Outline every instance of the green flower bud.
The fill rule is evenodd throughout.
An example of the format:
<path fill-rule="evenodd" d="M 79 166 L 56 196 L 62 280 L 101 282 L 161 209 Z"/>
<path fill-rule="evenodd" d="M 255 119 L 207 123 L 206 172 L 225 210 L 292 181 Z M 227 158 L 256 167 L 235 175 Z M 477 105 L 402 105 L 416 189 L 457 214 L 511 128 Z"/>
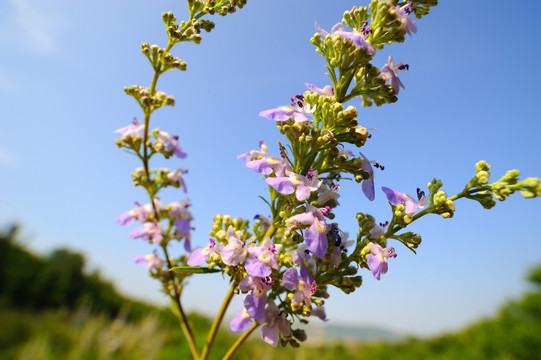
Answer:
<path fill-rule="evenodd" d="M 293 337 L 298 340 L 302 342 L 306 341 L 307 337 L 305 330 L 301 329 L 293 329 L 292 332 Z"/>

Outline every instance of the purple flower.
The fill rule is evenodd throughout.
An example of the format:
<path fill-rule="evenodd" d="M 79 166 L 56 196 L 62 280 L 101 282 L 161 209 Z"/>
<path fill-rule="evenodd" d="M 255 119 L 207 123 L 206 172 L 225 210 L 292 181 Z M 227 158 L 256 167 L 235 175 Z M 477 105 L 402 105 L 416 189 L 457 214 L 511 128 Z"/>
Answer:
<path fill-rule="evenodd" d="M 185 194 L 187 191 L 187 189 L 185 180 L 183 176 L 187 171 L 179 168 L 180 169 L 177 169 L 173 172 L 169 172 L 167 175 L 167 179 L 178 183 L 180 188 L 182 188 Z"/>
<path fill-rule="evenodd" d="M 270 175 L 274 169 L 276 176 L 282 177 L 286 174 L 284 173 L 291 168 L 289 164 L 285 159 L 281 159 L 274 157 L 265 157 L 261 159 L 248 161 L 245 166 L 263 175 Z"/>
<path fill-rule="evenodd" d="M 304 85 L 311 91 L 318 94 L 326 96 L 334 96 L 334 89 L 332 86 L 328 85 L 324 86 L 324 88 L 320 88 L 313 84 L 312 84 L 305 82 Z"/>
<path fill-rule="evenodd" d="M 164 131 L 155 131 L 154 134 L 157 140 L 155 144 L 160 144 L 164 146 L 165 151 L 174 151 L 175 155 L 181 159 L 186 158 L 187 154 L 184 151 L 179 145 L 179 137 L 176 135 L 172 135 Z"/>
<path fill-rule="evenodd" d="M 391 85 L 395 93 L 398 95 L 400 88 L 405 89 L 405 87 L 397 75 L 403 70 L 407 67 L 401 63 L 395 66 L 393 62 L 392 56 L 389 56 L 388 63 L 384 65 L 381 69 L 381 75 L 385 80 L 390 81 L 390 85 Z"/>
<path fill-rule="evenodd" d="M 310 273 L 306 267 L 301 267 L 301 276 L 298 275 L 297 268 L 292 267 L 285 271 L 282 278 L 282 283 L 288 290 L 296 292 L 291 300 L 292 305 L 296 306 L 300 304 L 304 301 L 309 308 L 311 306 L 310 302 L 311 296 L 315 293 L 316 289 L 316 283 L 312 278 Z"/>
<path fill-rule="evenodd" d="M 355 47 L 359 49 L 363 49 L 369 53 L 369 54 L 374 55 L 375 51 L 368 40 L 365 40 L 365 35 L 355 32 L 347 32 L 342 24 L 340 23 L 335 24 L 332 29 L 330 34 L 326 31 L 321 28 L 317 22 L 315 22 L 315 27 L 317 32 L 324 36 L 332 35 L 336 34 L 343 38 L 350 39 Z"/>
<path fill-rule="evenodd" d="M 395 248 L 391 247 L 387 248 L 383 248 L 379 245 L 371 242 L 367 245 L 371 253 L 367 255 L 367 264 L 370 270 L 376 279 L 380 280 L 381 275 L 385 274 L 388 269 L 387 259 L 390 257 L 396 258 Z"/>
<path fill-rule="evenodd" d="M 320 206 L 324 206 L 327 202 L 331 200 L 335 200 L 338 203 L 336 200 L 341 196 L 334 189 L 332 190 L 331 191 L 325 183 L 324 184 L 320 186 L 318 190 L 317 190 L 319 195 L 316 201 L 316 205 Z"/>
<path fill-rule="evenodd" d="M 152 268 L 156 268 L 157 270 L 161 269 L 164 263 L 164 261 L 157 255 L 156 250 L 154 253 L 143 256 L 139 255 L 134 257 L 134 262 L 138 265 L 146 265 L 146 270 L 148 271 Z"/>
<path fill-rule="evenodd" d="M 387 220 L 385 223 L 375 224 L 373 228 L 370 230 L 369 234 L 369 238 L 374 239 L 376 239 L 383 235 L 386 231 L 387 227 L 388 227 L 389 223 Z"/>
<path fill-rule="evenodd" d="M 243 279 L 239 284 L 239 288 L 241 291 L 246 292 L 251 290 L 252 292 L 244 298 L 244 307 L 249 315 L 259 322 L 264 322 L 265 306 L 267 299 L 267 292 L 272 288 L 262 278 L 250 276 Z"/>
<path fill-rule="evenodd" d="M 243 309 L 239 311 L 231 321 L 230 324 L 230 329 L 235 332 L 244 332 L 246 331 L 251 327 L 252 323 L 252 318 L 249 313 L 248 313 L 246 308 L 243 307 Z"/>
<path fill-rule="evenodd" d="M 318 174 L 316 170 L 312 175 L 308 174 L 306 177 L 301 175 L 290 172 L 287 172 L 289 176 L 287 177 L 270 177 L 266 179 L 266 183 L 282 194 L 288 195 L 293 193 L 296 188 L 296 198 L 300 201 L 304 201 L 309 198 L 312 191 L 316 191 L 321 186 L 322 182 L 318 180 Z"/>
<path fill-rule="evenodd" d="M 325 311 L 323 306 L 321 306 L 316 308 L 311 311 L 311 316 L 315 316 L 319 318 L 323 321 L 328 321 Z"/>
<path fill-rule="evenodd" d="M 304 240 L 306 241 L 307 249 L 321 259 L 325 256 L 328 247 L 328 243 L 326 235 L 328 231 L 324 217 L 320 209 L 310 205 L 307 205 L 307 212 L 296 215 L 286 220 L 286 226 L 290 229 L 298 229 L 300 224 L 311 226 L 304 232 Z"/>
<path fill-rule="evenodd" d="M 368 178 L 363 180 L 362 185 L 362 190 L 366 197 L 371 201 L 373 201 L 375 197 L 374 182 L 374 175 L 372 167 L 370 162 L 363 154 L 359 152 L 363 159 L 362 170 L 368 173 L 369 177 Z"/>
<path fill-rule="evenodd" d="M 143 223 L 143 228 L 138 228 L 130 232 L 128 236 L 131 238 L 140 238 L 151 241 L 151 243 L 155 243 L 159 244 L 163 240 L 161 223 L 160 223 L 155 220 L 152 222 L 147 222 Z"/>
<path fill-rule="evenodd" d="M 342 252 L 347 253 L 347 248 L 355 242 L 352 240 L 348 240 L 349 233 L 343 231 L 339 229 L 336 223 L 332 223 L 330 227 L 329 233 L 333 238 L 334 242 L 333 243 L 334 249 L 331 254 L 331 258 L 330 263 L 337 268 L 342 260 L 342 255 L 341 257 Z"/>
<path fill-rule="evenodd" d="M 190 204 L 190 200 L 187 198 L 180 201 L 169 204 L 165 209 L 169 211 L 169 215 L 174 219 L 173 222 L 176 228 L 176 235 L 179 240 L 185 238 L 184 248 L 189 252 L 191 251 L 190 240 L 191 222 L 193 218 L 189 209 Z"/>
<path fill-rule="evenodd" d="M 293 259 L 294 264 L 299 265 L 302 267 L 305 267 L 309 269 L 314 273 L 316 269 L 316 263 L 310 252 L 305 244 L 300 244 L 297 249 L 290 251 L 290 253 Z"/>
<path fill-rule="evenodd" d="M 259 277 L 266 277 L 270 275 L 272 271 L 271 268 L 278 270 L 280 268 L 277 261 L 276 253 L 280 252 L 282 245 L 280 244 L 276 245 L 271 242 L 270 238 L 265 238 L 259 247 L 252 247 L 248 249 L 248 253 L 251 255 L 246 259 L 245 268 L 249 275 Z"/>
<path fill-rule="evenodd" d="M 260 148 L 261 150 L 260 151 L 254 150 L 249 151 L 251 152 L 241 154 L 237 156 L 237 159 L 241 159 L 247 162 L 250 161 L 255 158 L 265 157 L 266 156 L 268 152 L 268 148 L 265 143 L 261 140 L 262 141 L 259 141 Z"/>
<path fill-rule="evenodd" d="M 279 310 L 276 306 L 273 300 L 270 300 L 265 314 L 264 321 L 267 323 L 262 327 L 261 336 L 264 341 L 276 347 L 278 343 L 278 338 L 280 333 L 286 337 L 289 337 L 291 334 L 291 330 L 290 325 L 285 316 L 284 312 Z"/>
<path fill-rule="evenodd" d="M 316 109 L 316 105 L 312 106 L 312 107 L 304 101 L 304 95 L 297 95 L 291 98 L 292 102 L 291 106 L 285 106 L 273 109 L 266 110 L 259 113 L 259 117 L 260 116 L 267 118 L 274 121 L 279 121 L 281 122 L 289 120 L 291 118 L 298 122 L 304 122 L 308 121 L 310 115 L 314 113 Z"/>
<path fill-rule="evenodd" d="M 239 263 L 243 263 L 247 255 L 247 250 L 244 241 L 240 240 L 237 236 L 232 226 L 229 226 L 227 234 L 228 245 L 217 244 L 215 247 L 215 251 L 219 253 L 221 257 L 223 262 L 227 265 L 231 266 L 235 266 L 239 264 Z"/>
<path fill-rule="evenodd" d="M 206 247 L 197 249 L 193 252 L 187 262 L 188 266 L 198 266 L 200 265 L 208 259 L 211 255 L 215 254 L 215 250 L 214 248 L 216 244 L 215 240 L 210 238 L 210 242 Z"/>
<path fill-rule="evenodd" d="M 130 225 L 136 221 L 143 223 L 154 216 L 154 209 L 150 203 L 143 205 L 138 202 L 134 202 L 138 207 L 126 212 L 117 218 L 115 222 L 119 225 Z M 162 204 L 159 198 L 154 198 L 154 203 L 157 211 L 160 211 Z"/>
<path fill-rule="evenodd" d="M 405 203 L 405 213 L 409 215 L 413 214 L 418 210 L 423 208 L 427 206 L 429 201 L 428 197 L 418 188 L 417 193 L 418 200 L 414 200 L 411 196 L 405 193 L 402 193 L 386 187 L 382 187 L 382 189 L 386 195 L 390 203 L 395 206 L 401 203 Z"/>
<path fill-rule="evenodd" d="M 411 32 L 416 33 L 417 30 L 415 21 L 408 16 L 411 12 L 415 12 L 416 10 L 412 5 L 412 1 L 408 1 L 408 3 L 402 7 L 394 6 L 398 16 L 399 21 L 401 22 L 401 26 L 405 29 L 407 33 L 411 36 Z"/>
<path fill-rule="evenodd" d="M 264 231 L 268 231 L 267 230 L 270 226 L 272 223 L 271 219 L 270 219 L 266 216 L 262 214 L 259 214 L 254 217 L 254 220 L 260 220 L 261 222 L 261 226 Z"/>
<path fill-rule="evenodd" d="M 136 140 L 141 138 L 142 136 L 142 130 L 144 127 L 144 125 L 140 124 L 138 120 L 134 118 L 131 125 L 126 126 L 118 129 L 113 132 L 117 133 L 121 133 L 122 138 L 131 138 L 132 140 Z"/>

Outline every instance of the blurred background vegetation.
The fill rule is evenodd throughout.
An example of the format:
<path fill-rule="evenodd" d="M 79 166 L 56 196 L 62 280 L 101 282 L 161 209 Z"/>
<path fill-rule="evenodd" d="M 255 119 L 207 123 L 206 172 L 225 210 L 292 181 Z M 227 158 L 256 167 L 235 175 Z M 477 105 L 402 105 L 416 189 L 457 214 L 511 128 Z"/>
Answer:
<path fill-rule="evenodd" d="M 86 273 L 84 256 L 66 249 L 57 249 L 46 257 L 33 254 L 22 245 L 17 236 L 18 226 L 12 226 L 0 233 L 0 359 L 18 359 L 190 359 L 189 350 L 184 341 L 176 319 L 168 310 L 130 299 L 120 295 L 112 284 L 101 278 L 99 272 Z M 275 349 L 260 341 L 257 334 L 236 354 L 235 359 L 372 359 L 541 359 L 541 265 L 530 272 L 528 279 L 533 285 L 533 291 L 524 295 L 521 299 L 508 303 L 492 318 L 482 320 L 459 332 L 425 339 L 414 338 L 382 342 L 338 342 L 334 339 L 324 342 L 303 344 L 299 349 L 285 348 Z M 212 359 L 218 359 L 235 340 L 237 336 L 226 329 L 218 338 Z M 198 336 L 197 341 L 202 345 L 211 321 L 197 314 L 190 314 L 190 320 Z"/>

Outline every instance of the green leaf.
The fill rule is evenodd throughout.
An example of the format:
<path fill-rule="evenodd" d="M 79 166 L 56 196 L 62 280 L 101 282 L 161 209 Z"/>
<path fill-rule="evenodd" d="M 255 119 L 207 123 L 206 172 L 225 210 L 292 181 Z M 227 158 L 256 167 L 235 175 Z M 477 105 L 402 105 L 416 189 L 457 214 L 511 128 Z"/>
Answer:
<path fill-rule="evenodd" d="M 214 269 L 202 267 L 182 266 L 178 267 L 174 267 L 169 270 L 172 271 L 177 271 L 189 273 L 212 273 L 219 272 L 222 270 L 218 269 Z"/>

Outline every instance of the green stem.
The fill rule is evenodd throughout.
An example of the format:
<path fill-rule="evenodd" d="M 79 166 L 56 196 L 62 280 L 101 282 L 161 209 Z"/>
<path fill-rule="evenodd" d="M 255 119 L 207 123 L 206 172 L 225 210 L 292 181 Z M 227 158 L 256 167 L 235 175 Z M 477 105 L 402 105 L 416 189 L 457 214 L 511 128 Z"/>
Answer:
<path fill-rule="evenodd" d="M 183 309 L 180 298 L 180 294 L 177 289 L 174 274 L 171 272 L 169 272 L 170 278 L 173 283 L 174 289 L 174 294 L 170 294 L 178 308 L 180 316 L 179 320 L 181 328 L 190 348 L 191 353 L 194 360 L 198 360 L 200 357 L 199 351 L 190 325 L 186 314 Z M 169 268 L 172 268 L 172 264 L 171 264 L 166 246 L 162 246 L 167 263 Z"/>
<path fill-rule="evenodd" d="M 234 295 L 234 291 L 238 284 L 234 283 L 231 287 L 224 300 L 217 316 L 214 321 L 207 337 L 206 343 L 201 353 L 200 360 L 206 360 L 209 354 L 217 333 L 229 304 Z"/>
<path fill-rule="evenodd" d="M 232 346 L 222 359 L 223 360 L 229 360 L 243 343 L 251 334 L 260 324 L 256 321 L 255 321 L 250 329 L 245 332 Z"/>

